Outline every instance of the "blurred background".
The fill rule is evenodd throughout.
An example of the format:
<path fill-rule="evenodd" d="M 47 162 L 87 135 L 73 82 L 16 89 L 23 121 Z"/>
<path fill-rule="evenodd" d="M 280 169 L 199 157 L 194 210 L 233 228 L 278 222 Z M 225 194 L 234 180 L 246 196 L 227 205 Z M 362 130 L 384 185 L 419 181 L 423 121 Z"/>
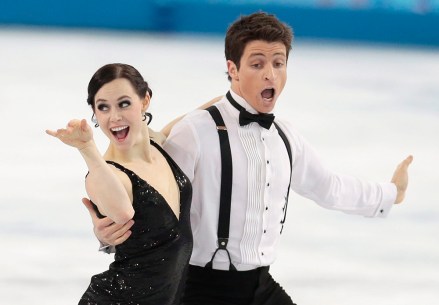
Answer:
<path fill-rule="evenodd" d="M 372 219 L 326 210 L 295 194 L 291 194 L 289 211 L 276 263 L 272 267 L 272 273 L 299 305 L 367 305 L 436 305 L 439 298 L 439 159 L 439 1 L 417 0 L 253 0 L 149 0 L 104 1 L 0 0 L 0 114 L 4 128 L 0 153 L 0 294 L 1 304 L 28 305 L 76 304 L 88 285 L 91 276 L 106 269 L 113 258 L 99 252 L 88 213 L 82 205 L 86 167 L 78 152 L 47 136 L 44 131 L 64 126 L 72 118 L 90 118 L 92 113 L 86 103 L 86 90 L 89 79 L 100 66 L 112 62 L 123 62 L 135 66 L 149 82 L 154 93 L 150 110 L 153 114 L 152 128 L 159 129 L 172 119 L 227 91 L 229 84 L 225 75 L 224 36 L 228 26 L 241 15 L 261 10 L 274 14 L 294 28 L 295 38 L 288 65 L 288 82 L 276 108 L 276 115 L 291 121 L 317 150 L 323 161 L 336 171 L 375 181 L 389 181 L 397 164 L 410 153 L 415 158 L 410 170 L 410 184 L 405 203 L 394 207 L 387 219 Z M 101 152 L 105 150 L 108 140 L 96 129 L 95 137 Z"/>
<path fill-rule="evenodd" d="M 81 0 L 65 2 L 54 0 L 37 1 L 33 0 L 2 0 L 0 4 L 0 24 L 5 24 L 70 27 L 71 28 L 100 28 L 120 30 L 132 30 L 163 33 L 199 33 L 223 35 L 227 25 L 234 21 L 241 14 L 246 14 L 259 10 L 265 10 L 277 15 L 281 19 L 294 26 L 297 37 L 388 42 L 408 44 L 439 45 L 438 27 L 439 0 L 235 0 L 129 0 L 125 2 L 114 0 L 101 1 L 97 0 Z"/>

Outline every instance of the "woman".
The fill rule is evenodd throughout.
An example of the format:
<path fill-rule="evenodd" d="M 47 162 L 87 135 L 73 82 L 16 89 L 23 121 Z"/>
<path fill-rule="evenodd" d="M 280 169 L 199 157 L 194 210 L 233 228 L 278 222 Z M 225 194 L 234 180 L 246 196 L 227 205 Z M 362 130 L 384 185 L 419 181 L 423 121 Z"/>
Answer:
<path fill-rule="evenodd" d="M 186 176 L 158 144 L 151 140 L 148 128 L 144 121 L 150 116 L 147 111 L 153 93 L 136 68 L 125 64 L 110 64 L 102 67 L 95 73 L 89 83 L 87 101 L 93 111 L 93 120 L 110 140 L 108 148 L 102 158 L 94 142 L 91 127 L 83 120 L 71 120 L 65 128 L 46 132 L 66 144 L 77 148 L 86 162 L 89 171 L 85 182 L 88 195 L 96 207 L 99 215 L 110 218 L 117 224 L 123 224 L 133 219 L 132 233 L 129 240 L 116 247 L 115 260 L 105 272 L 93 276 L 90 284 L 78 304 L 179 304 L 182 279 L 192 251 L 192 236 L 190 228 L 189 215 L 192 192 L 191 186 Z"/>

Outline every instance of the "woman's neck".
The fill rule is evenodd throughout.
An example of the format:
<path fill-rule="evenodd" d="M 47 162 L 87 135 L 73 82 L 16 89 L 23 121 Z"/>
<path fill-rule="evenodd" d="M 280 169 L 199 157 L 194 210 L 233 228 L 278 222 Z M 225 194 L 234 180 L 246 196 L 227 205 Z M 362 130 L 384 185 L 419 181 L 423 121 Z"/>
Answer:
<path fill-rule="evenodd" d="M 149 132 L 146 124 L 139 135 L 137 140 L 134 145 L 128 148 L 123 150 L 118 148 L 111 143 L 108 147 L 106 153 L 105 151 L 104 158 L 107 160 L 112 160 L 116 162 L 125 163 L 130 163 L 138 161 L 152 162 L 152 156 Z"/>

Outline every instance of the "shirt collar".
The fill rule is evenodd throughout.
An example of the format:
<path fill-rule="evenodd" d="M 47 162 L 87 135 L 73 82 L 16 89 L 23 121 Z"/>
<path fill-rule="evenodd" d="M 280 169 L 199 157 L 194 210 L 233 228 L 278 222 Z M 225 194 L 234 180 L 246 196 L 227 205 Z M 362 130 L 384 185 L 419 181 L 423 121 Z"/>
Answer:
<path fill-rule="evenodd" d="M 253 114 L 258 114 L 258 112 L 243 98 L 239 95 L 235 93 L 231 88 L 230 90 L 229 90 L 231 94 L 235 101 L 243 107 L 249 112 Z M 232 107 L 234 108 L 233 105 Z"/>

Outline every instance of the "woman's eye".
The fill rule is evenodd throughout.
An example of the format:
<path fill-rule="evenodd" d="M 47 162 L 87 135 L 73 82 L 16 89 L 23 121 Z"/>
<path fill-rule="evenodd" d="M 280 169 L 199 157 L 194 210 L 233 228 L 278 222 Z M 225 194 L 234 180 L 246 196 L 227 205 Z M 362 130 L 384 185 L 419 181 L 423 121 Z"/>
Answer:
<path fill-rule="evenodd" d="M 108 110 L 108 106 L 104 104 L 101 104 L 97 106 L 97 109 L 101 111 L 105 111 Z"/>
<path fill-rule="evenodd" d="M 129 106 L 130 106 L 131 102 L 129 101 L 122 101 L 119 103 L 119 107 L 121 108 L 125 108 Z"/>

